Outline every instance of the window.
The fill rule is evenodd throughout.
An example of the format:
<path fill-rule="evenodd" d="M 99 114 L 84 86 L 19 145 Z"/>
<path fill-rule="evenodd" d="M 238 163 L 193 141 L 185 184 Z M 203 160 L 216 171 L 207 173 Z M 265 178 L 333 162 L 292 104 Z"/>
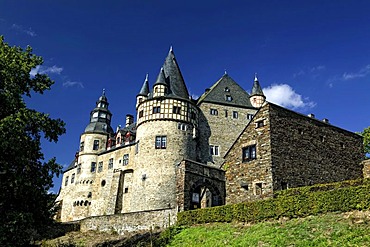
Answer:
<path fill-rule="evenodd" d="M 232 100 L 232 96 L 230 95 L 225 95 L 225 100 L 229 102 L 233 101 Z"/>
<path fill-rule="evenodd" d="M 129 163 L 129 154 L 124 154 L 123 159 L 123 165 L 128 165 Z"/>
<path fill-rule="evenodd" d="M 181 107 L 175 106 L 173 106 L 173 113 L 176 114 L 180 114 L 181 110 Z"/>
<path fill-rule="evenodd" d="M 210 114 L 213 115 L 218 115 L 218 110 L 216 109 L 210 109 Z"/>
<path fill-rule="evenodd" d="M 73 173 L 71 179 L 71 184 L 73 184 L 75 179 L 75 173 Z"/>
<path fill-rule="evenodd" d="M 166 141 L 166 136 L 156 136 L 155 144 L 155 148 L 158 149 L 166 149 L 166 145 L 167 139 Z"/>
<path fill-rule="evenodd" d="M 68 175 L 65 179 L 65 186 L 69 185 L 68 184 L 69 177 Z"/>
<path fill-rule="evenodd" d="M 251 145 L 253 146 L 244 147 L 242 150 L 242 156 L 243 162 L 246 162 L 247 161 L 256 159 L 256 145 Z"/>
<path fill-rule="evenodd" d="M 139 143 L 138 141 L 135 145 L 135 154 L 138 154 L 139 150 Z"/>
<path fill-rule="evenodd" d="M 247 119 L 250 120 L 253 118 L 253 114 L 249 114 L 248 112 L 247 117 Z"/>
<path fill-rule="evenodd" d="M 141 103 L 143 99 L 141 98 L 139 98 L 139 103 Z"/>
<path fill-rule="evenodd" d="M 143 117 L 143 110 L 142 110 L 140 111 L 139 112 L 139 118 Z"/>
<path fill-rule="evenodd" d="M 192 120 L 195 120 L 196 119 L 196 115 L 194 111 L 191 111 L 190 116 Z"/>
<path fill-rule="evenodd" d="M 91 162 L 91 171 L 93 174 L 96 170 L 96 162 Z"/>
<path fill-rule="evenodd" d="M 237 111 L 233 111 L 233 118 L 236 119 L 238 118 L 238 112 Z"/>
<path fill-rule="evenodd" d="M 325 136 L 320 136 L 320 138 L 321 142 L 325 142 Z"/>
<path fill-rule="evenodd" d="M 128 187 L 126 187 L 124 191 L 124 193 L 128 193 Z"/>
<path fill-rule="evenodd" d="M 81 142 L 80 145 L 80 151 L 84 151 L 84 142 Z"/>
<path fill-rule="evenodd" d="M 187 125 L 183 123 L 178 123 L 178 129 L 184 131 L 188 130 L 187 129 Z"/>
<path fill-rule="evenodd" d="M 228 117 L 228 110 L 225 109 L 224 111 L 225 113 L 225 117 Z"/>
<path fill-rule="evenodd" d="M 219 156 L 219 146 L 211 145 L 210 146 L 210 154 L 215 156 Z"/>
<path fill-rule="evenodd" d="M 103 168 L 103 162 L 99 162 L 98 165 L 98 172 L 102 172 Z"/>
<path fill-rule="evenodd" d="M 160 106 L 154 106 L 153 109 L 153 114 L 158 113 L 160 113 Z"/>
<path fill-rule="evenodd" d="M 112 169 L 113 167 L 113 158 L 110 158 L 109 161 L 108 165 L 108 169 Z"/>
<path fill-rule="evenodd" d="M 78 164 L 77 167 L 77 173 L 78 175 L 81 171 L 81 164 Z"/>
<path fill-rule="evenodd" d="M 93 149 L 94 150 L 98 150 L 99 148 L 99 140 L 94 140 Z"/>
<path fill-rule="evenodd" d="M 225 87 L 224 91 L 226 92 L 230 92 L 230 89 L 227 87 Z"/>
<path fill-rule="evenodd" d="M 264 126 L 264 121 L 262 120 L 258 121 L 256 123 L 256 128 L 259 128 Z"/>
<path fill-rule="evenodd" d="M 262 193 L 262 183 L 256 183 L 255 186 L 255 195 L 261 195 Z"/>

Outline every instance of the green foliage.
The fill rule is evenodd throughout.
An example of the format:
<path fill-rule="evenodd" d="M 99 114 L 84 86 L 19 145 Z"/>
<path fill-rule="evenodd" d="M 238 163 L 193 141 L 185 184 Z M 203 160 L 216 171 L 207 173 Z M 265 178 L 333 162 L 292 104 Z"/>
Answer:
<path fill-rule="evenodd" d="M 59 136 L 65 132 L 64 123 L 59 119 L 51 119 L 48 114 L 38 112 L 27 108 L 23 98 L 30 97 L 32 92 L 43 94 L 54 82 L 46 75 L 37 74 L 33 77 L 29 76 L 31 69 L 43 63 L 42 58 L 32 54 L 32 50 L 29 46 L 25 51 L 18 47 L 12 47 L 5 43 L 3 37 L 0 36 L 0 164 L 0 246 L 7 246 L 26 245 L 37 236 L 42 233 L 43 228 L 51 222 L 52 211 L 50 209 L 56 196 L 48 194 L 48 190 L 53 186 L 52 179 L 54 174 L 58 175 L 61 171 L 61 166 L 57 164 L 55 158 L 45 162 L 41 147 L 41 135 L 49 141 L 57 141 Z"/>
<path fill-rule="evenodd" d="M 366 128 L 361 132 L 359 133 L 363 138 L 363 140 L 364 150 L 367 156 L 365 157 L 369 158 L 370 154 L 370 126 Z"/>
<path fill-rule="evenodd" d="M 315 215 L 328 212 L 338 211 L 343 212 L 357 209 L 361 210 L 370 208 L 370 180 L 353 180 L 342 182 L 304 187 L 297 188 L 281 191 L 277 193 L 275 198 L 268 199 L 260 201 L 242 203 L 182 212 L 178 214 L 177 220 L 177 224 L 182 225 L 189 225 L 213 222 L 229 222 L 233 221 L 248 222 L 257 222 L 269 219 L 277 219 L 283 217 L 295 218 L 296 217 L 304 217 L 310 215 Z"/>

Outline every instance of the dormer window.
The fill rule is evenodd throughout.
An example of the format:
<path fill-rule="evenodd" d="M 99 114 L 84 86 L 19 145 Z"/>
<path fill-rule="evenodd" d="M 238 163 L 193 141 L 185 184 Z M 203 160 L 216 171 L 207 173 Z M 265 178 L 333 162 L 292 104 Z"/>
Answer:
<path fill-rule="evenodd" d="M 233 101 L 232 100 L 232 96 L 230 95 L 225 95 L 225 100 L 229 102 Z"/>
<path fill-rule="evenodd" d="M 227 87 L 225 87 L 224 91 L 226 92 L 230 92 L 230 89 Z"/>

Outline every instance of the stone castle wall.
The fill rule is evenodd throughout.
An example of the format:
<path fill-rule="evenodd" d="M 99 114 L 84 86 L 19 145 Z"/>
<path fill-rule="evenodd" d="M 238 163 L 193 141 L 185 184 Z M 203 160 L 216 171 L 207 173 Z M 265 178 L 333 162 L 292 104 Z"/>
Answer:
<path fill-rule="evenodd" d="M 199 124 L 200 146 L 201 156 L 199 159 L 202 162 L 207 162 L 207 164 L 217 167 L 221 166 L 223 162 L 223 157 L 235 140 L 236 138 L 242 131 L 250 120 L 248 117 L 256 113 L 256 109 L 244 108 L 227 105 L 225 105 L 202 102 L 200 106 L 201 112 Z M 209 145 L 218 146 L 218 155 L 210 155 Z M 217 115 L 211 115 L 211 110 L 217 110 Z"/>
<path fill-rule="evenodd" d="M 175 170 L 176 166 L 184 158 L 194 159 L 196 155 L 196 142 L 193 136 L 193 128 L 189 123 L 185 129 L 179 129 L 180 122 L 168 120 L 157 120 L 144 123 L 138 126 L 136 138 L 138 145 L 138 152 L 135 156 L 135 168 L 133 176 L 133 183 L 135 186 L 133 193 L 137 195 L 132 203 L 132 211 L 137 210 L 154 210 L 159 208 L 172 207 L 176 206 L 176 187 Z M 156 136 L 166 137 L 166 148 L 156 148 Z"/>
<path fill-rule="evenodd" d="M 134 232 L 144 230 L 148 231 L 152 229 L 162 229 L 174 224 L 176 221 L 176 216 L 177 212 L 176 209 L 167 208 L 165 209 L 153 210 L 149 210 L 140 212 L 120 214 L 101 216 L 90 217 L 83 219 L 79 221 L 80 225 L 80 231 L 84 232 L 92 230 L 95 231 L 116 232 L 121 235 L 130 232 Z"/>
<path fill-rule="evenodd" d="M 239 203 L 245 201 L 252 201 L 262 199 L 273 195 L 272 181 L 273 183 L 271 164 L 271 144 L 269 135 L 270 127 L 270 121 L 268 112 L 262 108 L 258 111 L 253 119 L 236 142 L 227 155 L 223 168 L 226 172 L 226 204 L 230 204 Z M 242 149 L 255 145 L 256 145 L 256 159 L 247 160 L 243 160 Z M 257 122 L 263 121 L 263 126 L 257 127 Z"/>
<path fill-rule="evenodd" d="M 278 106 L 273 105 L 270 109 L 271 129 L 271 136 L 272 148 L 271 146 L 274 183 L 274 190 L 279 190 L 283 187 L 294 187 L 305 186 L 320 183 L 326 183 L 361 178 L 362 176 L 362 167 L 363 153 L 362 138 L 357 134 L 341 129 L 319 120 L 296 113 Z"/>

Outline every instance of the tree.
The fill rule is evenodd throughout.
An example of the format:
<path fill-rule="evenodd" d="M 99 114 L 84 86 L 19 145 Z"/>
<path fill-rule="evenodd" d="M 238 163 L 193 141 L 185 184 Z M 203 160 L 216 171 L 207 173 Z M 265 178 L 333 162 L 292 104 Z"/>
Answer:
<path fill-rule="evenodd" d="M 366 154 L 366 158 L 369 158 L 370 154 L 370 126 L 366 128 L 361 132 L 359 133 L 363 138 L 363 142 L 365 154 Z"/>
<path fill-rule="evenodd" d="M 44 90 L 49 90 L 54 82 L 45 74 L 30 75 L 31 69 L 44 63 L 42 58 L 32 54 L 32 48 L 28 47 L 24 50 L 17 46 L 12 47 L 4 42 L 4 38 L 0 35 L 0 246 L 7 246 L 28 245 L 37 235 L 41 233 L 43 228 L 51 222 L 51 216 L 50 204 L 52 197 L 47 191 L 53 186 L 52 179 L 54 175 L 59 175 L 61 171 L 61 166 L 57 164 L 55 158 L 45 162 L 43 153 L 41 151 L 41 140 L 42 136 L 49 141 L 57 142 L 59 136 L 65 132 L 64 123 L 61 119 L 51 119 L 48 115 L 26 107 L 24 97 L 31 97 L 31 93 L 43 94 Z"/>

